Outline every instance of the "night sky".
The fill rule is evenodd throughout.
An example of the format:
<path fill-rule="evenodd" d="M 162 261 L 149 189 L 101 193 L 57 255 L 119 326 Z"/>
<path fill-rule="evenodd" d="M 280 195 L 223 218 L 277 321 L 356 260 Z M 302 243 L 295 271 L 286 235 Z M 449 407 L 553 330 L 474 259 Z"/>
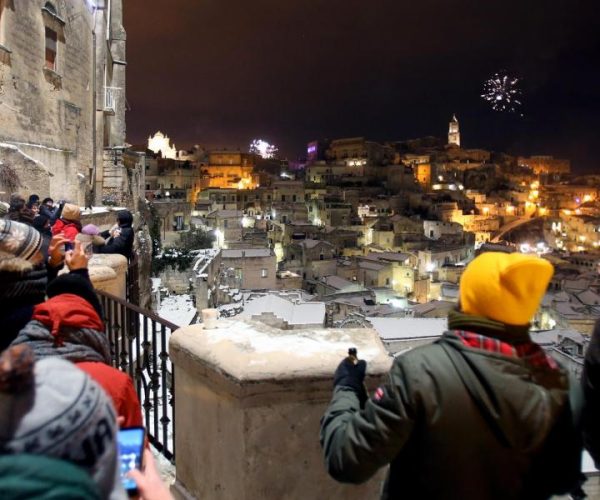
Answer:
<path fill-rule="evenodd" d="M 251 139 L 259 136 L 278 145 L 283 156 L 293 159 L 304 154 L 306 143 L 312 139 L 363 136 L 375 140 L 399 140 L 429 135 L 445 136 L 453 112 L 459 117 L 463 147 L 482 147 L 517 154 L 550 154 L 571 159 L 576 170 L 600 173 L 600 20 L 594 0 L 412 0 L 250 0 L 124 0 L 127 53 L 128 143 L 139 144 L 158 129 L 168 134 L 179 149 L 193 146 L 247 148 Z M 500 69 L 522 78 L 522 117 L 517 113 L 497 113 L 481 97 L 483 82 Z"/>

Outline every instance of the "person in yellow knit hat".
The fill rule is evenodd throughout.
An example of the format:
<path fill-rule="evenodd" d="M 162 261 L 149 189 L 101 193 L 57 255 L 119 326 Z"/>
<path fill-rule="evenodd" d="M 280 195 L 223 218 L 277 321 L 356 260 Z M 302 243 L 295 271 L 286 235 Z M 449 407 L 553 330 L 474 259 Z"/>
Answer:
<path fill-rule="evenodd" d="M 459 307 L 448 315 L 448 331 L 434 343 L 411 350 L 395 359 L 386 382 L 369 398 L 364 389 L 365 361 L 343 359 L 335 373 L 333 398 L 321 422 L 321 439 L 327 470 L 332 477 L 340 482 L 360 483 L 372 477 L 377 470 L 390 464 L 381 498 L 446 498 L 481 499 L 545 498 L 571 491 L 579 484 L 582 445 L 578 420 L 582 403 L 578 384 L 529 337 L 529 327 L 553 274 L 553 267 L 547 260 L 528 255 L 490 252 L 479 255 L 467 266 L 461 278 Z"/>

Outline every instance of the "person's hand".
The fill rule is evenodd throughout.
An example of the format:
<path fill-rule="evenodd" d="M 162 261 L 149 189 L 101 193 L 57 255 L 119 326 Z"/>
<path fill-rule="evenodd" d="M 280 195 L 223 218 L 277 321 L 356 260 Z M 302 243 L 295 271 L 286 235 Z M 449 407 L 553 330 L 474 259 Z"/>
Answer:
<path fill-rule="evenodd" d="M 348 356 L 339 364 L 334 375 L 334 388 L 343 386 L 352 389 L 357 395 L 362 407 L 368 396 L 366 390 L 364 383 L 367 365 L 366 361 L 362 360 L 355 360 L 355 358 Z"/>
<path fill-rule="evenodd" d="M 50 241 L 48 249 L 49 263 L 52 267 L 56 267 L 60 265 L 63 261 L 64 257 L 64 253 L 63 248 L 65 243 L 69 241 L 64 235 L 64 233 L 60 233 L 53 236 Z"/>
<path fill-rule="evenodd" d="M 75 241 L 74 244 L 75 246 L 73 250 L 70 250 L 65 253 L 65 262 L 68 267 L 70 271 L 81 269 L 87 269 L 88 265 L 89 257 L 86 253 L 84 247 L 80 241 Z"/>
<path fill-rule="evenodd" d="M 146 448 L 144 451 L 144 472 L 134 469 L 127 474 L 136 482 L 139 494 L 139 498 L 143 500 L 172 500 L 173 498 L 165 484 L 163 482 L 157 469 L 155 460 L 150 450 Z"/>

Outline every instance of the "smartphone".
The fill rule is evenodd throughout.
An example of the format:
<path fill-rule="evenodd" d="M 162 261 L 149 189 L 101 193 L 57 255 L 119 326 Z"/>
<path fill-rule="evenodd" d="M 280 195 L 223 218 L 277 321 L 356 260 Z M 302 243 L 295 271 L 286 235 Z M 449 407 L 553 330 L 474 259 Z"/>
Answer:
<path fill-rule="evenodd" d="M 64 247 L 65 245 L 65 251 L 73 250 L 74 248 L 74 244 L 71 242 L 65 242 Z"/>
<path fill-rule="evenodd" d="M 141 469 L 145 435 L 145 429 L 142 427 L 121 428 L 118 433 L 118 443 L 120 462 L 120 474 L 123 486 L 129 497 L 136 496 L 138 494 L 136 482 L 127 476 L 128 472 L 134 469 Z"/>

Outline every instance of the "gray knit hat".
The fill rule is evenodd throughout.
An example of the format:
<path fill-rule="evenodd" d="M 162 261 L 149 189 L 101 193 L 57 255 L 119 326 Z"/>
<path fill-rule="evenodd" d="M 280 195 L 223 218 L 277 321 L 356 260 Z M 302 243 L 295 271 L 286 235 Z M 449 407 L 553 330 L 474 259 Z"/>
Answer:
<path fill-rule="evenodd" d="M 0 217 L 4 217 L 7 215 L 9 208 L 10 207 L 8 203 L 0 201 Z"/>
<path fill-rule="evenodd" d="M 0 454 L 11 454 L 26 453 L 60 458 L 76 464 L 87 470 L 97 485 L 103 498 L 112 497 L 117 491 L 122 492 L 119 475 L 116 414 L 111 402 L 100 386 L 84 372 L 71 363 L 55 357 L 49 357 L 33 363 L 33 356 L 29 348 L 18 346 L 5 350 L 0 357 Z"/>
<path fill-rule="evenodd" d="M 0 219 L 0 251 L 27 260 L 31 258 L 35 253 L 39 251 L 42 245 L 42 239 L 40 233 L 35 229 L 29 225 L 7 219 Z"/>

